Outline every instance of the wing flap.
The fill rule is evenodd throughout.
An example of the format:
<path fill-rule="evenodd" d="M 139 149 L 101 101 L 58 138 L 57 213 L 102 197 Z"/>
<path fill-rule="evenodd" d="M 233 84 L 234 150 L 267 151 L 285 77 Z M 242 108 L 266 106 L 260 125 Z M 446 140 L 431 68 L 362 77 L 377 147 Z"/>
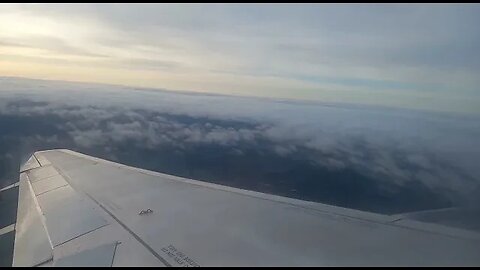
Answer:
<path fill-rule="evenodd" d="M 36 196 L 40 195 L 49 191 L 65 186 L 69 185 L 68 184 L 60 175 L 54 175 L 56 176 L 49 177 L 39 181 L 32 183 L 32 186 L 34 190 Z"/>
<path fill-rule="evenodd" d="M 49 237 L 43 222 L 43 218 L 36 200 L 35 195 L 27 176 L 25 173 L 21 173 L 20 177 L 19 194 L 19 202 L 17 214 L 17 221 L 16 225 L 13 266 L 32 266 L 40 264 L 50 260 L 53 258 L 53 252 Z"/>
<path fill-rule="evenodd" d="M 47 228 L 50 236 L 53 247 L 59 245 L 79 236 L 109 224 L 98 211 L 93 203 L 88 200 L 83 198 L 72 188 L 68 185 L 37 195 L 37 198 L 43 214 L 45 216 Z"/>

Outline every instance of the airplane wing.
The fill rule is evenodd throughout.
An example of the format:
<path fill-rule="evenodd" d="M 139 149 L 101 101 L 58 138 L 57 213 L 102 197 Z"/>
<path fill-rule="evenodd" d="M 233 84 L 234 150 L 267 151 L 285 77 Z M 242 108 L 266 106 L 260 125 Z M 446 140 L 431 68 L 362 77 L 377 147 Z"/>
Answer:
<path fill-rule="evenodd" d="M 388 216 L 255 192 L 183 178 L 132 167 L 66 150 L 37 151 L 20 169 L 19 198 L 15 236 L 13 266 L 296 266 L 381 266 L 480 265 L 480 234 L 475 231 L 418 221 L 401 216 Z"/>

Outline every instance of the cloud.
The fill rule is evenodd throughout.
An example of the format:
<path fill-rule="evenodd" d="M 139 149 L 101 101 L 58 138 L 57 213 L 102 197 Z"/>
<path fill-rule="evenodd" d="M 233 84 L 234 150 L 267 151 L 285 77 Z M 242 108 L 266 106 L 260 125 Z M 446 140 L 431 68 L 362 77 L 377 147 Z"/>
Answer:
<path fill-rule="evenodd" d="M 81 48 L 70 45 L 64 40 L 58 37 L 51 36 L 37 35 L 32 35 L 28 37 L 10 38 L 6 41 L 0 43 L 0 47 L 13 47 L 14 50 L 21 48 L 39 49 L 47 52 L 47 56 L 65 55 L 70 56 L 77 56 L 98 58 L 102 58 L 107 57 L 106 55 L 98 54 L 90 52 Z"/>
<path fill-rule="evenodd" d="M 105 144 L 108 142 L 105 137 L 103 133 L 99 130 L 93 130 L 81 131 L 75 130 L 69 133 L 72 137 L 75 143 L 76 143 L 81 146 L 88 147 L 92 147 Z"/>
<path fill-rule="evenodd" d="M 318 184 L 341 185 L 347 179 L 364 178 L 363 185 L 373 181 L 371 188 L 388 190 L 386 194 L 374 193 L 370 196 L 386 196 L 421 185 L 415 192 L 424 196 L 440 196 L 459 203 L 470 197 L 470 192 L 480 185 L 480 172 L 476 163 L 480 155 L 478 120 L 476 117 L 451 114 L 438 114 L 407 110 L 398 110 L 375 107 L 317 103 L 306 103 L 267 99 L 156 91 L 101 85 L 0 78 L 0 120 L 4 128 L 0 135 L 0 142 L 13 141 L 18 135 L 25 150 L 53 147 L 65 147 L 91 154 L 149 168 L 168 170 L 177 173 L 215 179 L 226 179 L 266 177 L 250 184 L 258 185 L 279 177 L 287 182 L 304 181 L 293 176 L 297 174 Z M 215 175 L 201 176 L 208 171 Z M 227 175 L 222 174 L 225 170 L 233 172 Z M 359 194 L 367 191 L 359 188 Z"/>

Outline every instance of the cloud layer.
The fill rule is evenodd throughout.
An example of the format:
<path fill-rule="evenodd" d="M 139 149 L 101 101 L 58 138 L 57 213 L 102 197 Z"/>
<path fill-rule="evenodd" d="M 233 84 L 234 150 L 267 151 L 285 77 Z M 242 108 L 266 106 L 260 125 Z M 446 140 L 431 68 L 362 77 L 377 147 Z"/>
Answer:
<path fill-rule="evenodd" d="M 472 193 L 480 184 L 480 172 L 476 163 L 480 156 L 480 146 L 477 139 L 480 135 L 479 119 L 469 116 L 442 114 L 361 106 L 237 97 L 124 88 L 115 86 L 0 78 L 0 113 L 3 178 L 14 177 L 17 171 L 15 162 L 36 150 L 63 147 L 149 169 L 234 186 L 380 212 L 396 212 L 466 203 L 474 199 Z"/>

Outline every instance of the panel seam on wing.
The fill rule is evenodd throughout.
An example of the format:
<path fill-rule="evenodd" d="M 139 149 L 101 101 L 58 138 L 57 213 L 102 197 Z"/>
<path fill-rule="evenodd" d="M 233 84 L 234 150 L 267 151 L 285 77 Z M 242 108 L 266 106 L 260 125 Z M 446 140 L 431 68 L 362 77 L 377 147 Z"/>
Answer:
<path fill-rule="evenodd" d="M 90 233 L 102 228 L 111 224 L 107 223 L 107 224 L 101 225 L 101 226 L 91 230 L 79 235 L 65 241 L 57 244 L 52 248 L 56 248 L 71 241 L 83 236 Z"/>
<path fill-rule="evenodd" d="M 39 161 L 35 154 L 35 152 L 32 156 L 34 157 L 36 161 L 40 166 L 40 167 L 44 167 L 43 166 Z"/>
<path fill-rule="evenodd" d="M 110 266 L 113 266 L 115 258 L 117 247 L 117 246 L 121 243 L 117 241 L 115 244 L 114 251 L 112 256 L 112 260 Z"/>

